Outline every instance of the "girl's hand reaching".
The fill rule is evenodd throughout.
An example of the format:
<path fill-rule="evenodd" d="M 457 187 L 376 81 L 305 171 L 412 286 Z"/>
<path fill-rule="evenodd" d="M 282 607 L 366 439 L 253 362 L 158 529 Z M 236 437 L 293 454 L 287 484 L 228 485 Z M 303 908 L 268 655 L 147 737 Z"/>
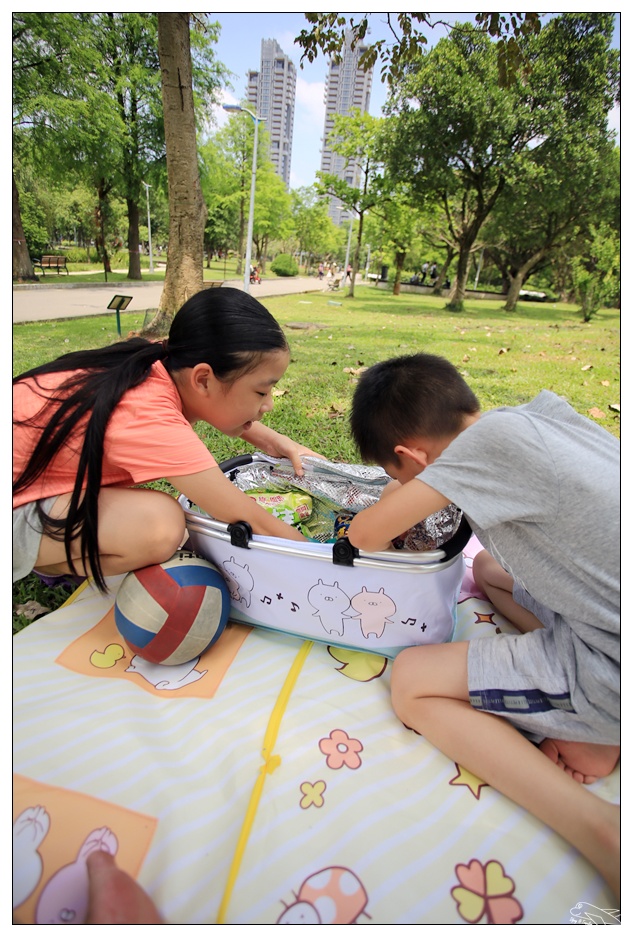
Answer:
<path fill-rule="evenodd" d="M 301 461 L 303 455 L 323 458 L 323 456 L 266 426 L 260 422 L 255 422 L 246 432 L 242 433 L 241 438 L 272 457 L 282 457 L 290 460 L 297 475 L 302 476 L 304 472 Z"/>

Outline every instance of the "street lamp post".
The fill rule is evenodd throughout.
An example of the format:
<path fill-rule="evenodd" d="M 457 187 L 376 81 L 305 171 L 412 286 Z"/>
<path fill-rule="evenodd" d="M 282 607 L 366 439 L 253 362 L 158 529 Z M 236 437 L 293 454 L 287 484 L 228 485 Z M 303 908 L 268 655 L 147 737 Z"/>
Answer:
<path fill-rule="evenodd" d="M 154 273 L 153 259 L 151 235 L 150 207 L 149 202 L 149 188 L 152 187 L 143 181 L 142 184 L 146 187 L 147 210 L 148 239 L 149 247 L 149 272 Z"/>
<path fill-rule="evenodd" d="M 254 125 L 254 138 L 251 180 L 250 201 L 247 240 L 245 265 L 244 276 L 244 291 L 250 293 L 250 275 L 251 253 L 254 218 L 255 187 L 256 179 L 258 134 L 258 124 L 266 119 L 260 117 L 240 105 L 223 104 L 223 109 L 227 111 L 240 111 L 248 114 L 253 119 Z"/>

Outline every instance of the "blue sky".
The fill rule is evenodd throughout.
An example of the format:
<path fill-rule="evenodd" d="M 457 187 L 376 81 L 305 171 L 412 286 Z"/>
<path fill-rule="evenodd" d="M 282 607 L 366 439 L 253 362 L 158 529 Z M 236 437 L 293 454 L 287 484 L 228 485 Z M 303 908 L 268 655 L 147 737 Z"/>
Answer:
<path fill-rule="evenodd" d="M 222 29 L 216 49 L 217 58 L 234 74 L 232 91 L 228 89 L 223 92 L 224 103 L 240 103 L 245 95 L 247 70 L 260 68 L 261 39 L 275 39 L 297 67 L 297 89 L 291 171 L 291 188 L 312 185 L 320 165 L 321 140 L 324 124 L 324 92 L 328 61 L 320 54 L 315 62 L 299 67 L 302 50 L 294 44 L 295 37 L 308 25 L 303 13 L 213 13 L 210 18 L 220 23 Z M 370 113 L 379 116 L 387 95 L 386 86 L 380 81 L 379 66 L 375 66 L 373 78 Z M 387 37 L 385 14 L 375 13 L 370 16 L 371 39 Z M 448 14 L 432 14 L 434 20 L 459 21 L 473 19 L 474 13 Z M 447 34 L 444 27 L 438 26 L 428 34 L 429 45 Z M 219 125 L 227 119 L 227 114 L 220 109 L 216 116 Z M 619 29 L 617 24 L 615 35 L 615 45 L 620 46 Z M 613 126 L 618 127 L 618 112 L 613 118 Z M 344 14 L 353 17 L 361 14 Z"/>

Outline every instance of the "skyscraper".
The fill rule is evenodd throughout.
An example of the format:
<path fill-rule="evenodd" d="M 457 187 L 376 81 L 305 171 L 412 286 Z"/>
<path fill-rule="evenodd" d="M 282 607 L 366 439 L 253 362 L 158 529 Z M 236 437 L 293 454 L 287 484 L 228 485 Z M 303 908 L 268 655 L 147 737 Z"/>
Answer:
<path fill-rule="evenodd" d="M 351 35 L 348 31 L 341 62 L 331 61 L 325 87 L 325 102 L 326 108 L 321 161 L 321 171 L 333 174 L 355 186 L 360 185 L 360 167 L 352 162 L 348 164 L 343 156 L 333 152 L 330 145 L 330 135 L 333 128 L 335 114 L 349 115 L 352 108 L 358 108 L 362 113 L 369 110 L 373 70 L 364 71 L 358 66 L 359 59 L 367 47 L 361 43 L 351 50 Z M 350 217 L 350 213 L 342 207 L 339 199 L 331 198 L 329 213 L 335 223 L 339 224 Z"/>
<path fill-rule="evenodd" d="M 260 71 L 248 71 L 247 99 L 257 115 L 266 119 L 264 126 L 269 135 L 270 145 L 269 155 L 277 173 L 289 188 L 296 88 L 296 69 L 292 62 L 274 39 L 261 41 L 261 64 Z"/>

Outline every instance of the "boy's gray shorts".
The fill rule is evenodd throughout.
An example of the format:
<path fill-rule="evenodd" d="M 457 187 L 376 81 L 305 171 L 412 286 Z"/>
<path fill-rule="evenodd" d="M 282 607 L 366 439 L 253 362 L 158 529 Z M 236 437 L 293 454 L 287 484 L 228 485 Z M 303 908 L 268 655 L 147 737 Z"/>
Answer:
<path fill-rule="evenodd" d="M 39 551 L 43 531 L 37 508 L 39 502 L 45 513 L 49 513 L 57 498 L 54 496 L 37 502 L 28 503 L 13 509 L 13 583 L 24 577 L 33 570 Z"/>
<path fill-rule="evenodd" d="M 566 620 L 539 604 L 519 586 L 514 586 L 514 599 L 538 618 L 545 625 L 540 629 L 519 635 L 503 634 L 471 640 L 468 647 L 468 686 L 470 702 L 475 708 L 505 717 L 536 744 L 546 738 L 607 744 L 620 744 L 620 667 L 615 661 L 579 640 Z M 590 689 L 581 685 L 578 676 L 583 670 L 598 675 L 598 685 L 593 678 Z"/>

